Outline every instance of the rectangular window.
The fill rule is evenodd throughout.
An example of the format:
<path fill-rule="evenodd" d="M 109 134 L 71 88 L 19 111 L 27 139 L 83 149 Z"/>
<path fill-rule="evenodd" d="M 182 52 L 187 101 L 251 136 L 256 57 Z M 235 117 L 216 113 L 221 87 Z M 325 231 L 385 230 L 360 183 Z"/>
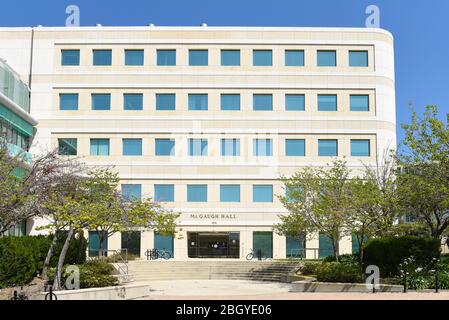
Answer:
<path fill-rule="evenodd" d="M 240 110 L 240 94 L 221 94 L 221 110 L 224 111 L 235 111 Z"/>
<path fill-rule="evenodd" d="M 124 139 L 122 140 L 123 148 L 123 155 L 126 156 L 141 156 L 142 154 L 142 139 Z"/>
<path fill-rule="evenodd" d="M 157 65 L 160 66 L 175 66 L 176 64 L 176 50 L 174 49 L 168 49 L 164 50 L 157 50 Z"/>
<path fill-rule="evenodd" d="M 240 139 L 222 139 L 221 142 L 221 156 L 240 156 Z"/>
<path fill-rule="evenodd" d="M 124 94 L 124 110 L 143 110 L 143 94 Z"/>
<path fill-rule="evenodd" d="M 208 150 L 208 143 L 207 139 L 189 139 L 189 156 L 207 156 Z"/>
<path fill-rule="evenodd" d="M 336 65 L 336 51 L 326 50 L 320 50 L 318 51 L 317 52 L 317 64 L 318 66 L 329 67 L 335 67 Z"/>
<path fill-rule="evenodd" d="M 253 50 L 253 66 L 272 66 L 272 50 Z"/>
<path fill-rule="evenodd" d="M 287 139 L 286 138 L 285 143 L 286 156 L 301 156 L 301 157 L 305 156 L 305 140 L 303 139 Z"/>
<path fill-rule="evenodd" d="M 253 110 L 256 111 L 272 111 L 273 109 L 273 98 L 271 94 L 254 94 L 253 97 Z"/>
<path fill-rule="evenodd" d="M 253 142 L 253 155 L 256 156 L 272 156 L 272 139 L 254 139 Z"/>
<path fill-rule="evenodd" d="M 110 143 L 109 139 L 91 139 L 90 142 L 90 155 L 93 156 L 109 156 L 110 152 L 110 146 L 109 148 Z"/>
<path fill-rule="evenodd" d="M 207 202 L 207 185 L 187 185 L 187 201 L 190 202 Z"/>
<path fill-rule="evenodd" d="M 144 50 L 125 50 L 125 65 L 130 66 L 143 66 L 144 64 Z"/>
<path fill-rule="evenodd" d="M 240 50 L 221 50 L 221 65 L 224 66 L 240 66 Z"/>
<path fill-rule="evenodd" d="M 156 110 L 162 111 L 163 110 L 175 110 L 176 106 L 176 95 L 174 94 L 156 94 Z"/>
<path fill-rule="evenodd" d="M 319 140 L 318 141 L 318 155 L 321 156 L 338 156 L 338 140 L 334 139 L 321 139 Z"/>
<path fill-rule="evenodd" d="M 337 95 L 318 95 L 318 111 L 337 111 Z"/>
<path fill-rule="evenodd" d="M 271 185 L 253 185 L 253 202 L 273 202 L 273 186 Z"/>
<path fill-rule="evenodd" d="M 192 66 L 207 66 L 208 64 L 208 50 L 191 50 L 193 49 L 189 50 L 189 65 Z"/>
<path fill-rule="evenodd" d="M 368 67 L 368 51 L 349 51 L 349 66 L 352 67 Z"/>
<path fill-rule="evenodd" d="M 286 94 L 285 97 L 285 107 L 286 111 L 305 111 L 305 95 L 303 94 Z"/>
<path fill-rule="evenodd" d="M 141 200 L 142 194 L 142 189 L 140 184 L 122 184 L 121 186 L 123 198 L 127 201 L 132 201 Z"/>
<path fill-rule="evenodd" d="M 72 110 L 78 110 L 78 105 L 79 95 L 77 94 L 61 94 L 59 95 L 60 101 L 60 110 L 65 110 L 63 111 Z"/>
<path fill-rule="evenodd" d="M 175 154 L 175 141 L 170 139 L 156 139 L 155 142 L 155 152 L 156 156 L 174 156 Z"/>
<path fill-rule="evenodd" d="M 111 95 L 109 94 L 92 94 L 91 98 L 92 100 L 92 110 L 110 110 L 111 106 Z"/>
<path fill-rule="evenodd" d="M 302 50 L 286 50 L 285 53 L 285 66 L 304 66 L 304 51 Z"/>
<path fill-rule="evenodd" d="M 369 157 L 370 155 L 370 140 L 365 140 L 359 139 L 361 140 L 356 139 L 358 140 L 351 140 L 351 156 L 356 157 Z"/>
<path fill-rule="evenodd" d="M 220 201 L 223 202 L 240 202 L 240 185 L 220 185 Z"/>
<path fill-rule="evenodd" d="M 96 66 L 111 66 L 112 64 L 112 50 L 93 50 L 93 65 Z"/>
<path fill-rule="evenodd" d="M 192 111 L 204 111 L 208 110 L 208 95 L 206 94 L 189 94 L 188 96 L 189 110 Z"/>
<path fill-rule="evenodd" d="M 369 111 L 369 96 L 367 95 L 350 95 L 350 111 L 359 112 L 364 112 Z"/>
<path fill-rule="evenodd" d="M 58 140 L 58 153 L 59 155 L 70 156 L 76 156 L 77 154 L 77 139 L 75 138 L 61 138 L 59 139 Z"/>
<path fill-rule="evenodd" d="M 156 184 L 154 187 L 154 200 L 157 202 L 174 202 L 174 185 L 172 184 Z"/>
<path fill-rule="evenodd" d="M 80 50 L 61 50 L 61 65 L 64 66 L 79 66 L 80 64 Z"/>

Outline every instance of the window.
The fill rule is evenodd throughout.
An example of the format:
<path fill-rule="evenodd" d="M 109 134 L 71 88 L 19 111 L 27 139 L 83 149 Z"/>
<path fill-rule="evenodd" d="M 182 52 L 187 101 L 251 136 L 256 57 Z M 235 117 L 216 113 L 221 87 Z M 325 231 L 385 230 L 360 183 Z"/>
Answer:
<path fill-rule="evenodd" d="M 154 187 L 154 200 L 158 202 L 174 202 L 174 185 L 172 184 L 156 184 Z"/>
<path fill-rule="evenodd" d="M 207 202 L 207 185 L 187 185 L 187 201 L 190 202 Z"/>
<path fill-rule="evenodd" d="M 318 155 L 321 156 L 338 156 L 338 141 L 334 139 L 321 139 L 323 140 L 318 140 Z"/>
<path fill-rule="evenodd" d="M 60 110 L 65 110 L 63 111 L 72 110 L 78 110 L 78 94 L 61 94 L 59 95 L 60 101 Z"/>
<path fill-rule="evenodd" d="M 174 156 L 175 152 L 175 141 L 170 139 L 156 139 L 155 142 L 155 152 L 156 156 Z"/>
<path fill-rule="evenodd" d="M 157 65 L 160 66 L 175 66 L 176 64 L 176 50 L 172 49 L 168 49 L 164 50 L 157 50 Z"/>
<path fill-rule="evenodd" d="M 109 139 L 91 139 L 90 142 L 90 155 L 93 156 L 109 156 L 110 151 L 109 144 Z"/>
<path fill-rule="evenodd" d="M 156 110 L 162 111 L 163 110 L 175 110 L 176 106 L 176 95 L 174 94 L 156 94 Z"/>
<path fill-rule="evenodd" d="M 70 156 L 76 156 L 77 154 L 77 139 L 75 138 L 61 138 L 59 139 L 58 140 L 58 153 L 59 155 Z"/>
<path fill-rule="evenodd" d="M 221 50 L 221 65 L 224 66 L 240 66 L 240 50 Z"/>
<path fill-rule="evenodd" d="M 112 50 L 93 50 L 93 65 L 96 66 L 111 66 L 112 64 Z"/>
<path fill-rule="evenodd" d="M 223 202 L 240 202 L 240 185 L 220 185 L 220 201 Z"/>
<path fill-rule="evenodd" d="M 110 110 L 111 106 L 111 95 L 109 94 L 92 94 L 91 99 L 92 97 L 92 110 Z"/>
<path fill-rule="evenodd" d="M 253 50 L 253 66 L 272 66 L 272 50 Z"/>
<path fill-rule="evenodd" d="M 221 155 L 224 156 L 240 156 L 240 139 L 222 139 L 221 142 Z"/>
<path fill-rule="evenodd" d="M 272 140 L 270 139 L 254 139 L 253 144 L 253 155 L 256 156 L 272 156 Z"/>
<path fill-rule="evenodd" d="M 286 138 L 285 143 L 286 156 L 301 156 L 301 157 L 305 156 L 305 140 L 303 139 L 287 139 Z"/>
<path fill-rule="evenodd" d="M 140 184 L 122 184 L 121 186 L 123 198 L 127 201 L 133 201 L 140 200 L 142 195 L 142 189 Z"/>
<path fill-rule="evenodd" d="M 369 111 L 369 96 L 367 95 L 350 95 L 350 111 L 360 112 Z"/>
<path fill-rule="evenodd" d="M 61 65 L 64 66 L 79 66 L 80 64 L 80 50 L 61 50 Z"/>
<path fill-rule="evenodd" d="M 189 50 L 189 65 L 192 66 L 207 66 L 208 64 L 208 50 Z"/>
<path fill-rule="evenodd" d="M 124 94 L 124 110 L 143 110 L 143 94 Z"/>
<path fill-rule="evenodd" d="M 207 152 L 208 144 L 207 139 L 189 139 L 189 155 L 192 156 L 207 156 Z"/>
<path fill-rule="evenodd" d="M 271 185 L 253 185 L 253 202 L 273 202 L 273 186 Z"/>
<path fill-rule="evenodd" d="M 253 110 L 256 111 L 272 111 L 273 109 L 273 99 L 271 94 L 254 94 L 253 97 Z"/>
<path fill-rule="evenodd" d="M 349 66 L 354 67 L 368 67 L 368 51 L 349 51 Z"/>
<path fill-rule="evenodd" d="M 141 156 L 142 154 L 142 139 L 124 139 L 122 140 L 123 146 L 123 155 L 126 156 Z"/>
<path fill-rule="evenodd" d="M 144 64 L 144 50 L 125 50 L 125 65 L 130 66 L 143 66 Z"/>
<path fill-rule="evenodd" d="M 221 110 L 224 111 L 233 111 L 240 110 L 240 94 L 221 94 Z"/>
<path fill-rule="evenodd" d="M 286 111 L 305 111 L 305 95 L 301 94 L 300 95 L 294 94 L 286 94 L 285 97 L 285 107 Z"/>
<path fill-rule="evenodd" d="M 336 65 L 336 51 L 328 51 L 322 50 L 318 51 L 317 52 L 317 64 L 318 66 L 331 67 L 335 67 Z"/>
<path fill-rule="evenodd" d="M 188 96 L 189 110 L 192 111 L 203 111 L 208 110 L 208 95 L 206 94 L 189 94 Z"/>
<path fill-rule="evenodd" d="M 304 66 L 304 51 L 302 50 L 286 50 L 285 53 L 285 66 Z"/>
<path fill-rule="evenodd" d="M 351 140 L 351 156 L 356 157 L 369 157 L 370 155 L 370 140 Z"/>
<path fill-rule="evenodd" d="M 318 111 L 337 111 L 337 95 L 318 95 Z"/>

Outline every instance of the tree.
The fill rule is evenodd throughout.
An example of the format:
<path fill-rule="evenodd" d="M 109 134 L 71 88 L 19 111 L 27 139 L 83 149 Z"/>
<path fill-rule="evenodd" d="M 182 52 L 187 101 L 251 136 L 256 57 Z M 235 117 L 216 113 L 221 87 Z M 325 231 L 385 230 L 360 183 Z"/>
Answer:
<path fill-rule="evenodd" d="M 334 254 L 338 262 L 339 250 L 339 241 L 347 232 L 344 228 L 344 223 L 349 205 L 349 190 L 347 185 L 347 181 L 350 173 L 347 167 L 345 161 L 336 160 L 327 168 L 322 167 L 316 168 L 307 167 L 296 173 L 292 177 L 283 179 L 286 191 L 286 196 L 279 196 L 280 201 L 289 212 L 289 216 L 285 217 L 281 217 L 281 226 L 277 225 L 277 230 L 291 230 L 290 227 L 284 225 L 284 223 L 293 223 L 293 225 L 299 227 L 299 232 L 305 232 L 308 234 L 320 232 L 331 240 Z"/>
<path fill-rule="evenodd" d="M 406 132 L 404 144 L 407 148 L 398 157 L 399 163 L 402 169 L 398 177 L 398 192 L 400 196 L 400 203 L 405 214 L 425 226 L 429 235 L 436 238 L 441 238 L 448 228 L 449 224 L 449 125 L 438 119 L 438 108 L 434 106 L 427 106 L 422 119 L 417 113 L 413 112 L 411 124 L 401 125 Z"/>

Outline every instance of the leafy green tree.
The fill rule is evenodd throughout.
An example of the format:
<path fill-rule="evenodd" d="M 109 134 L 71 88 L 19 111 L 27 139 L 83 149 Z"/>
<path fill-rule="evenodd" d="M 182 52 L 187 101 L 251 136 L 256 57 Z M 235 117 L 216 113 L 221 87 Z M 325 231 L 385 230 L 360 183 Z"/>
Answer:
<path fill-rule="evenodd" d="M 400 203 L 403 209 L 403 213 L 424 226 L 427 230 L 428 235 L 440 239 L 445 233 L 449 225 L 449 125 L 438 119 L 438 108 L 434 106 L 427 106 L 422 118 L 414 111 L 411 123 L 402 126 L 405 131 L 405 137 L 404 144 L 406 148 L 399 156 L 399 163 L 402 169 L 398 177 L 398 193 L 400 197 Z"/>

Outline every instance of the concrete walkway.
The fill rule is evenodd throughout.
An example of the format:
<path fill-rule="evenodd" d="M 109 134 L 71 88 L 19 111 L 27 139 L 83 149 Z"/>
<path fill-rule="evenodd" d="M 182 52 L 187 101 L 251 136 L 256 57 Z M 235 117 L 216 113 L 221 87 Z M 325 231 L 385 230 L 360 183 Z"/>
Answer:
<path fill-rule="evenodd" d="M 175 281 L 153 281 L 149 284 L 151 288 L 151 295 L 143 300 L 253 300 L 449 300 L 449 291 L 443 291 L 438 294 L 431 292 L 410 292 L 406 294 L 400 293 L 378 293 L 374 294 L 362 293 L 290 293 L 290 284 L 271 282 L 262 282 L 239 280 L 177 280 Z"/>

